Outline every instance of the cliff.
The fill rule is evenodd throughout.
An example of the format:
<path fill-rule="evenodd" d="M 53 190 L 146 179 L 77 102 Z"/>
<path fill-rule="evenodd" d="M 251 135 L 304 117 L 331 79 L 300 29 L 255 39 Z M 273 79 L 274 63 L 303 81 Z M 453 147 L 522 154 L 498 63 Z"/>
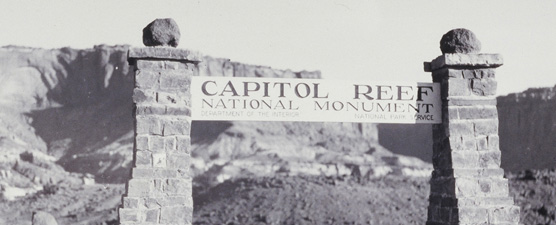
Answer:
<path fill-rule="evenodd" d="M 552 88 L 532 88 L 520 93 L 516 93 L 505 96 L 498 97 L 498 109 L 500 124 L 500 147 L 502 151 L 502 167 L 508 170 L 513 171 L 528 169 L 539 169 L 552 168 L 556 167 L 556 90 L 553 86 Z"/>
<path fill-rule="evenodd" d="M 128 179 L 132 161 L 133 135 L 132 99 L 133 73 L 127 63 L 127 46 L 108 46 L 100 45 L 90 49 L 79 50 L 67 48 L 46 50 L 11 46 L 0 48 L 0 168 L 4 193 L 12 187 L 38 189 L 45 185 L 67 182 L 71 185 L 81 183 L 85 173 L 94 175 L 97 182 L 120 183 Z M 275 174 L 296 175 L 301 174 L 339 176 L 355 174 L 359 176 L 372 177 L 390 174 L 400 174 L 426 176 L 430 174 L 430 165 L 414 158 L 393 154 L 378 144 L 376 124 L 265 122 L 231 122 L 193 122 L 192 129 L 193 164 L 192 169 L 198 184 L 211 185 L 239 176 L 271 176 Z M 225 59 L 205 56 L 197 68 L 201 76 L 280 77 L 287 78 L 320 78 L 320 72 L 281 70 L 268 67 L 243 64 Z"/>
<path fill-rule="evenodd" d="M 502 154 L 501 167 L 508 171 L 519 171 L 529 169 L 547 169 L 556 168 L 556 87 L 551 88 L 532 88 L 520 93 L 515 93 L 504 96 L 497 97 L 497 104 L 499 120 L 499 129 L 500 147 Z M 432 161 L 432 131 L 430 125 L 407 125 L 379 124 L 378 129 L 379 143 L 395 153 L 413 156 L 428 162 Z M 398 141 L 400 136 L 405 138 L 403 142 Z"/>

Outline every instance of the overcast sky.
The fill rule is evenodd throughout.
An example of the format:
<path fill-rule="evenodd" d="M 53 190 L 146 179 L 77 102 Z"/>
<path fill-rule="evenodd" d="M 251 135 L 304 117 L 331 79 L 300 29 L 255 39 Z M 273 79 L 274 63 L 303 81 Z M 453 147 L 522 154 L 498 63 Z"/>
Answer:
<path fill-rule="evenodd" d="M 185 1 L 96 0 L 92 1 L 62 0 L 44 1 L 3 1 L 0 10 L 0 45 L 17 45 L 47 48 L 56 48 L 68 46 L 76 48 L 90 48 L 98 44 L 142 46 L 142 28 L 156 18 L 174 17 L 180 27 L 182 36 L 179 47 L 196 50 L 208 55 L 227 58 L 244 63 L 266 65 L 276 68 L 298 70 L 320 70 L 324 78 L 337 79 L 430 81 L 430 74 L 423 72 L 422 64 L 440 55 L 439 42 L 442 35 L 453 28 L 467 28 L 473 31 L 483 44 L 482 53 L 501 53 L 504 57 L 506 64 L 498 69 L 499 94 L 522 91 L 530 87 L 550 87 L 556 85 L 556 1 L 385 1 Z"/>

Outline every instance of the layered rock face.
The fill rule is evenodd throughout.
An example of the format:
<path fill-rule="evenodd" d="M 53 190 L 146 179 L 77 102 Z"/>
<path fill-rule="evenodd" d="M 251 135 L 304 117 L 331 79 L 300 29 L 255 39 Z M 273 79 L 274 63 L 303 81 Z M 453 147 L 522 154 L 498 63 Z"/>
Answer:
<path fill-rule="evenodd" d="M 8 198 L 11 192 L 27 193 L 41 189 L 46 185 L 76 184 L 81 185 L 89 179 L 84 173 L 126 176 L 128 172 L 123 169 L 131 156 L 132 120 L 130 116 L 132 79 L 127 68 L 125 46 L 110 47 L 97 45 L 94 49 L 84 50 L 75 50 L 67 48 L 51 50 L 36 49 L 17 47 L 5 47 L 0 50 L 0 140 L 1 158 L 0 162 L 2 193 Z M 97 176 L 99 180 L 107 180 L 111 177 Z M 65 171 L 80 173 L 71 174 Z"/>
<path fill-rule="evenodd" d="M 96 182 L 121 183 L 129 179 L 133 147 L 133 120 L 132 113 L 133 71 L 129 68 L 127 60 L 127 46 L 107 46 L 99 45 L 92 49 L 78 50 L 67 48 L 49 50 L 18 47 L 5 47 L 0 49 L 0 174 L 4 179 L 3 190 L 13 187 L 39 189 L 44 185 L 62 182 L 83 183 L 84 173 L 94 174 Z M 376 124 L 331 123 L 231 122 L 193 122 L 192 127 L 192 170 L 201 184 L 214 184 L 233 177 L 246 175 L 303 174 L 378 176 L 389 174 L 430 175 L 430 166 L 417 159 L 393 154 L 378 144 Z M 320 72 L 279 70 L 268 67 L 248 65 L 224 59 L 205 56 L 196 69 L 201 76 L 277 77 L 290 78 L 320 78 Z"/>
<path fill-rule="evenodd" d="M 498 97 L 498 109 L 500 121 L 500 147 L 502 150 L 502 167 L 508 170 L 515 171 L 526 169 L 536 169 L 555 168 L 556 162 L 556 87 L 550 88 L 535 88 L 529 89 L 521 93 L 510 94 L 506 96 Z"/>

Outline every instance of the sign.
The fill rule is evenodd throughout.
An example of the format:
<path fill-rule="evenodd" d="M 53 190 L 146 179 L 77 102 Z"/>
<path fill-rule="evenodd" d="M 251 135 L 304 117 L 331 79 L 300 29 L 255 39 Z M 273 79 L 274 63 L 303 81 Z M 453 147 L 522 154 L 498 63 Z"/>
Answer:
<path fill-rule="evenodd" d="M 206 77 L 194 76 L 192 80 L 191 88 L 192 100 L 192 120 L 232 120 L 255 121 L 297 121 L 320 122 L 361 122 L 384 123 L 441 123 L 440 85 L 436 83 L 411 83 L 309 79 L 256 78 L 236 77 Z"/>

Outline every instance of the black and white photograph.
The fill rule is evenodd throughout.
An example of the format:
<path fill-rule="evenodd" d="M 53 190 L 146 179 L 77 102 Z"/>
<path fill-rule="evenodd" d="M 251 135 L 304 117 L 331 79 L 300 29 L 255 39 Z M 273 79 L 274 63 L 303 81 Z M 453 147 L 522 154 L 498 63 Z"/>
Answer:
<path fill-rule="evenodd" d="M 0 225 L 396 225 L 415 224 L 438 225 L 556 225 L 556 13 L 556 1 L 436 1 L 284 0 L 262 1 L 248 0 L 230 1 L 62 0 L 30 1 L 0 0 L 0 193 Z"/>

